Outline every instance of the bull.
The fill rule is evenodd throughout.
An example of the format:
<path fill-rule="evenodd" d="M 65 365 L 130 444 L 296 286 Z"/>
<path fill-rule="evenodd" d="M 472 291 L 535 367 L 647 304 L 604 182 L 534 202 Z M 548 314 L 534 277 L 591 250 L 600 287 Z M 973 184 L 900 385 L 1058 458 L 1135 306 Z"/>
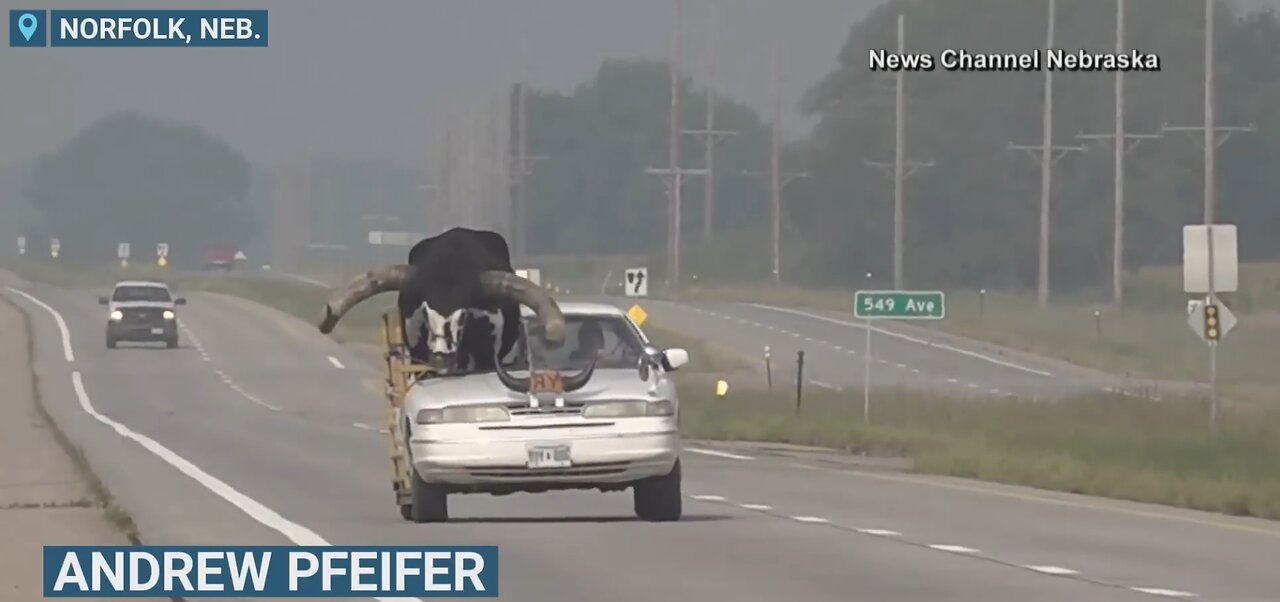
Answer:
<path fill-rule="evenodd" d="M 343 316 L 355 306 L 374 295 L 394 291 L 412 357 L 443 373 L 498 370 L 503 384 L 519 393 L 529 391 L 529 377 L 516 377 L 501 371 L 501 362 L 515 346 L 520 337 L 521 305 L 529 306 L 542 323 L 542 336 L 549 345 L 560 346 L 565 339 L 565 319 L 556 301 L 541 287 L 514 273 L 506 240 L 496 232 L 457 227 L 420 241 L 410 249 L 407 264 L 384 266 L 364 273 L 333 293 L 326 305 L 318 329 L 328 335 Z M 594 370 L 594 363 L 579 373 L 563 378 L 564 391 L 573 391 L 585 385 Z"/>

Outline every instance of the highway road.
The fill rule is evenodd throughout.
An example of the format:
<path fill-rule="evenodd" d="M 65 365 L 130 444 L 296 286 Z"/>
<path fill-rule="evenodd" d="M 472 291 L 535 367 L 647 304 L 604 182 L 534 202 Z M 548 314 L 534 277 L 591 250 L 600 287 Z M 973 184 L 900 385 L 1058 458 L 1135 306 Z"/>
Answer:
<path fill-rule="evenodd" d="M 921 328 L 882 321 L 871 323 L 871 349 L 867 354 L 867 323 L 837 312 L 740 302 L 677 302 L 655 299 L 631 299 L 623 297 L 596 298 L 626 309 L 638 300 L 654 323 L 740 351 L 763 361 L 764 347 L 769 346 L 775 373 L 794 379 L 797 351 L 805 350 L 805 378 L 815 384 L 832 388 L 862 388 L 867 358 L 871 358 L 871 386 L 896 387 L 985 397 L 1012 395 L 1030 399 L 1052 399 L 1104 390 L 1152 397 L 1150 383 L 1108 375 L 1047 358 L 1002 349 Z"/>
<path fill-rule="evenodd" d="M 104 348 L 102 311 L 92 293 L 21 282 L 0 273 L 0 291 L 32 316 L 39 386 L 45 405 L 136 522 L 144 542 L 161 544 L 490 544 L 500 546 L 503 597 L 528 601 L 600 600 L 875 601 L 1134 601 L 1188 598 L 1227 602 L 1280 600 L 1280 524 L 957 480 L 869 470 L 832 455 L 772 451 L 769 447 L 688 444 L 685 469 L 686 517 L 681 523 L 651 524 L 633 521 L 629 494 L 572 493 L 453 497 L 451 525 L 416 525 L 402 521 L 392 503 L 384 436 L 377 430 L 384 402 L 369 386 L 379 375 L 361 356 L 318 334 L 311 325 L 246 301 L 208 294 L 194 294 L 180 313 L 183 337 L 180 349 Z M 833 324 L 805 332 L 814 337 L 844 333 Z M 974 379 L 999 367 L 976 364 L 963 375 Z M 916 351 L 922 373 L 932 356 Z"/>

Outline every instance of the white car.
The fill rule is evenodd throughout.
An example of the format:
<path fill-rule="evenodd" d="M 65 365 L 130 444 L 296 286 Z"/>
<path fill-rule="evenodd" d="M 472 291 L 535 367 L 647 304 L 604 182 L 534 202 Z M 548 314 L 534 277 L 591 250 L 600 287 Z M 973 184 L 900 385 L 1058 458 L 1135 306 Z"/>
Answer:
<path fill-rule="evenodd" d="M 174 298 L 168 286 L 162 282 L 144 281 L 121 281 L 115 285 L 110 297 L 99 297 L 99 303 L 108 307 L 108 319 L 105 336 L 107 347 L 114 349 L 119 341 L 134 341 L 138 342 L 157 341 L 164 342 L 168 348 L 178 347 L 178 332 L 175 306 L 185 305 L 186 299 Z"/>
<path fill-rule="evenodd" d="M 649 521 L 678 521 L 682 511 L 678 396 L 669 374 L 689 361 L 683 349 L 658 350 L 624 312 L 608 304 L 560 303 L 567 324 L 565 345 L 552 351 L 528 341 L 528 328 L 512 356 L 525 358 L 527 343 L 546 358 L 534 368 L 576 372 L 590 363 L 593 347 L 587 339 L 598 333 L 599 358 L 592 376 L 583 389 L 541 399 L 507 389 L 496 372 L 430 378 L 413 383 L 406 397 L 403 416 L 397 421 L 410 455 L 412 503 L 401 507 L 404 518 L 417 522 L 447 521 L 447 495 L 465 493 L 503 494 L 578 489 L 617 491 L 632 489 L 636 516 Z M 505 369 L 511 375 L 528 376 L 528 367 L 522 359 Z M 525 307 L 525 326 L 534 315 Z"/>

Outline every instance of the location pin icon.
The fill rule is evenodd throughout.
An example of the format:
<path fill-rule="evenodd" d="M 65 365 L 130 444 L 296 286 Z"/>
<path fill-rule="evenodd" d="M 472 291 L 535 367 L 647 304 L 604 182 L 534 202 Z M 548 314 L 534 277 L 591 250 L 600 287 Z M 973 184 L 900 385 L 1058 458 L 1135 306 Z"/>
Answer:
<path fill-rule="evenodd" d="M 18 20 L 18 27 L 20 32 L 26 41 L 30 41 L 36 30 L 38 21 L 36 16 L 31 13 L 23 13 Z"/>

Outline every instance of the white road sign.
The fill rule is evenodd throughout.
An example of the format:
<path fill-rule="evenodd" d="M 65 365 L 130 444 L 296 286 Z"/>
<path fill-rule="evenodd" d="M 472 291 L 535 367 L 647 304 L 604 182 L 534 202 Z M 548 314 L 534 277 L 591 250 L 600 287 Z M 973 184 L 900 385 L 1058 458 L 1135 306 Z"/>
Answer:
<path fill-rule="evenodd" d="M 425 234 L 408 232 L 369 231 L 368 236 L 368 244 L 376 246 L 412 246 L 422 239 L 427 237 Z"/>
<path fill-rule="evenodd" d="M 167 257 L 169 253 L 169 245 L 166 243 L 157 243 L 156 248 L 156 253 L 158 257 Z"/>
<path fill-rule="evenodd" d="M 540 269 L 534 268 L 530 269 L 519 269 L 515 270 L 516 275 L 529 280 L 535 284 L 541 286 Z"/>
<path fill-rule="evenodd" d="M 126 259 L 130 257 L 130 243 L 119 243 L 118 245 L 117 254 L 118 258 L 122 259 Z"/>
<path fill-rule="evenodd" d="M 26 254 L 26 238 L 23 236 L 19 236 L 17 239 L 18 248 L 20 256 Z"/>
<path fill-rule="evenodd" d="M 1213 293 L 1235 292 L 1238 288 L 1237 230 L 1235 225 L 1216 224 L 1211 226 L 1201 225 L 1186 225 L 1183 230 L 1183 249 L 1184 291 L 1190 293 L 1209 293 L 1209 240 L 1212 235 L 1213 247 Z"/>
<path fill-rule="evenodd" d="M 648 283 L 647 272 L 647 268 L 641 267 L 627 269 L 625 272 L 624 287 L 626 296 L 635 297 L 643 297 L 647 296 L 647 287 Z"/>

